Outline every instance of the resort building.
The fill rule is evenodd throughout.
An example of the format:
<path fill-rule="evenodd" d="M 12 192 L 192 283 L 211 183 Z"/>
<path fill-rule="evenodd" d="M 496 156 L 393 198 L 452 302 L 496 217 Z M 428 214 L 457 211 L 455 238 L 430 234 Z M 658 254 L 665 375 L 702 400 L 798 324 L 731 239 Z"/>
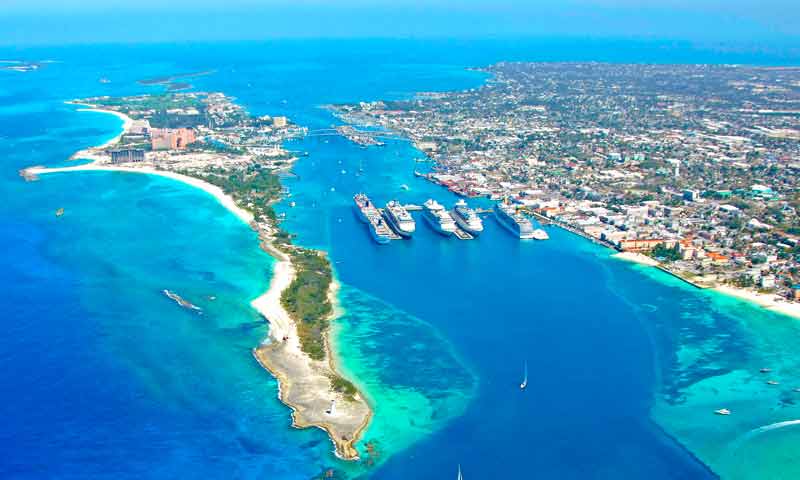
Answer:
<path fill-rule="evenodd" d="M 143 162 L 145 159 L 145 151 L 142 149 L 120 149 L 111 151 L 111 162 L 114 164 L 126 163 L 135 162 Z"/>
<path fill-rule="evenodd" d="M 152 150 L 173 150 L 184 149 L 190 144 L 196 141 L 194 130 L 187 128 L 182 128 L 178 129 L 152 129 L 150 132 Z"/>

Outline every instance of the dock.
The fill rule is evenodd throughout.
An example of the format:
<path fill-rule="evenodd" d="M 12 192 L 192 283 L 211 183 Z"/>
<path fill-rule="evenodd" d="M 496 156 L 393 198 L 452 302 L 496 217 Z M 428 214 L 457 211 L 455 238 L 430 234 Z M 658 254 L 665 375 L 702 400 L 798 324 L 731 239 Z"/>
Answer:
<path fill-rule="evenodd" d="M 454 233 L 455 237 L 461 240 L 470 240 L 475 239 L 475 236 L 467 232 L 459 227 L 457 227 Z"/>
<path fill-rule="evenodd" d="M 397 233 L 388 221 L 386 213 L 384 208 L 377 208 L 378 211 L 384 220 L 384 224 L 389 232 L 388 236 L 392 240 L 400 240 L 404 238 Z"/>

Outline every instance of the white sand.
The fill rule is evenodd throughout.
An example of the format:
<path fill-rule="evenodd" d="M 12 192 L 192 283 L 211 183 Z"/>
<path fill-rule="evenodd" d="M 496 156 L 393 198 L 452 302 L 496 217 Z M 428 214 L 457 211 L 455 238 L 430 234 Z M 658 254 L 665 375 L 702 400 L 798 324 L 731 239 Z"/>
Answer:
<path fill-rule="evenodd" d="M 630 252 L 619 252 L 611 256 L 613 257 L 622 260 L 628 261 L 644 265 L 651 266 L 657 266 L 660 264 L 656 260 L 640 253 Z"/>
<path fill-rule="evenodd" d="M 783 297 L 773 294 L 766 294 L 727 285 L 720 285 L 712 287 L 714 291 L 746 301 L 750 302 L 771 311 L 800 319 L 800 303 L 789 302 Z M 650 257 L 639 253 L 629 252 L 622 252 L 612 255 L 612 257 L 644 265 L 656 267 L 660 264 Z"/>
<path fill-rule="evenodd" d="M 156 169 L 149 167 L 129 167 L 89 164 L 76 166 L 70 167 L 47 168 L 45 167 L 33 167 L 26 169 L 26 172 L 36 175 L 65 172 L 94 171 L 108 171 L 132 173 L 141 173 L 161 176 L 182 182 L 189 185 L 202 190 L 211 195 L 224 207 L 230 211 L 245 223 L 249 225 L 255 219 L 252 213 L 237 206 L 232 197 L 228 195 L 219 187 L 196 178 L 176 173 Z"/>
<path fill-rule="evenodd" d="M 97 150 L 107 148 L 119 142 L 124 134 L 128 132 L 132 126 L 133 120 L 128 116 L 120 112 L 105 109 L 91 108 L 84 108 L 76 110 L 80 112 L 99 112 L 113 115 L 123 120 L 122 130 L 118 135 L 101 145 L 92 148 Z"/>
<path fill-rule="evenodd" d="M 262 365 L 273 373 L 279 380 L 279 398 L 293 409 L 293 424 L 298 427 L 317 426 L 326 431 L 334 444 L 336 455 L 349 460 L 358 459 L 358 453 L 354 446 L 372 417 L 372 410 L 364 399 L 358 394 L 355 401 L 350 401 L 342 394 L 331 389 L 331 374 L 336 374 L 334 355 L 329 347 L 328 362 L 315 361 L 302 351 L 296 325 L 280 302 L 282 294 L 295 278 L 295 270 L 288 255 L 269 246 L 268 251 L 277 260 L 273 268 L 273 276 L 268 291 L 251 302 L 252 306 L 267 319 L 270 325 L 269 334 L 276 351 L 271 355 L 262 347 L 254 350 L 254 355 Z M 236 205 L 234 199 L 218 187 L 196 178 L 147 166 L 127 167 L 101 164 L 96 161 L 105 159 L 102 150 L 119 142 L 121 137 L 130 129 L 133 120 L 118 112 L 92 108 L 88 110 L 113 114 L 123 119 L 123 132 L 103 145 L 79 152 L 72 157 L 91 159 L 94 163 L 70 167 L 31 167 L 22 172 L 34 176 L 51 173 L 68 172 L 108 171 L 157 175 L 179 181 L 199 189 L 213 196 L 219 203 L 247 225 L 257 229 L 252 213 Z M 337 412 L 335 416 L 327 414 L 331 399 L 336 399 Z M 332 284 L 330 295 L 335 295 L 336 284 Z"/>
<path fill-rule="evenodd" d="M 289 287 L 295 276 L 295 270 L 288 258 L 284 253 L 271 250 L 269 251 L 277 260 L 273 267 L 273 276 L 268 291 L 251 302 L 252 306 L 268 320 L 270 325 L 269 333 L 273 342 L 282 342 L 284 337 L 288 337 L 287 344 L 293 354 L 302 354 L 295 324 L 281 303 L 281 296 L 284 290 Z"/>
<path fill-rule="evenodd" d="M 747 301 L 758 305 L 766 309 L 789 316 L 800 319 L 800 303 L 789 302 L 784 298 L 774 294 L 766 294 L 740 288 L 724 285 L 713 287 L 715 291 Z"/>

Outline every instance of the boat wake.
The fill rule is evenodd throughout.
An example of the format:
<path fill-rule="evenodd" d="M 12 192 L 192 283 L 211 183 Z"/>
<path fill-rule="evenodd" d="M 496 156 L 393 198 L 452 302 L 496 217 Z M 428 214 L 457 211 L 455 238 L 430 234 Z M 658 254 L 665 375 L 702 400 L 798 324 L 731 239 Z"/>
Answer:
<path fill-rule="evenodd" d="M 174 301 L 180 306 L 184 308 L 192 310 L 202 314 L 202 309 L 199 307 L 189 302 L 174 292 L 167 289 L 163 289 L 162 293 L 169 298 Z"/>
<path fill-rule="evenodd" d="M 727 449 L 726 456 L 733 456 L 741 446 L 748 441 L 756 437 L 765 433 L 774 431 L 793 426 L 800 426 L 800 419 L 784 421 L 770 424 L 755 428 L 745 433 L 732 442 Z"/>

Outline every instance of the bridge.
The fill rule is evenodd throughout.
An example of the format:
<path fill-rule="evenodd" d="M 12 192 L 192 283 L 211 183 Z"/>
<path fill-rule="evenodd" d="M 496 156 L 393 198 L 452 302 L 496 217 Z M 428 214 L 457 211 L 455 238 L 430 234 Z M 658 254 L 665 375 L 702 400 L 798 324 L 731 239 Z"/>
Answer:
<path fill-rule="evenodd" d="M 325 128 L 321 129 L 311 130 L 307 132 L 306 137 L 318 137 L 341 136 L 347 138 L 352 135 L 369 137 L 375 140 L 383 140 L 412 142 L 409 138 L 404 137 L 384 131 L 379 131 L 361 130 L 353 128 L 350 131 L 342 132 L 334 128 Z"/>

